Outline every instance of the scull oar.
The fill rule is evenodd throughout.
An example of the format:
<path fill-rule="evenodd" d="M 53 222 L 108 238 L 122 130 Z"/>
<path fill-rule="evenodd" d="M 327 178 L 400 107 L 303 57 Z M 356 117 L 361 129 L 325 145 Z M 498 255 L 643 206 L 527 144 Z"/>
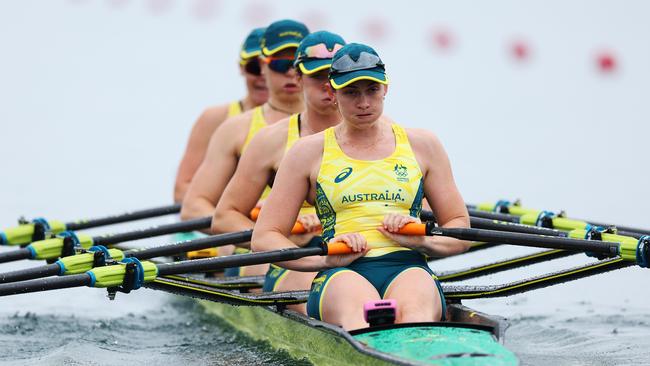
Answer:
<path fill-rule="evenodd" d="M 24 245 L 36 241 L 46 239 L 47 233 L 56 234 L 65 231 L 71 231 L 80 230 L 109 225 L 150 218 L 157 217 L 180 212 L 181 207 L 180 203 L 172 205 L 128 212 L 121 214 L 108 216 L 99 218 L 85 219 L 65 223 L 57 220 L 47 220 L 43 218 L 37 218 L 29 222 L 22 220 L 19 226 L 8 228 L 0 232 L 0 245 Z"/>
<path fill-rule="evenodd" d="M 0 263 L 26 259 L 30 259 L 51 260 L 75 254 L 76 249 L 87 249 L 93 246 L 109 246 L 124 242 L 148 238 L 181 232 L 185 232 L 210 228 L 211 222 L 211 216 L 169 224 L 161 225 L 148 228 L 121 233 L 98 236 L 94 236 L 66 231 L 58 234 L 53 238 L 38 241 L 18 250 L 0 253 Z"/>
<path fill-rule="evenodd" d="M 646 235 L 650 235 L 650 230 L 644 229 L 634 228 L 612 224 L 607 224 L 568 218 L 564 212 L 557 214 L 549 211 L 533 209 L 522 207 L 519 201 L 513 202 L 502 200 L 495 203 L 482 203 L 475 206 L 470 205 L 468 210 L 473 212 L 474 215 L 481 215 L 481 213 L 506 214 L 512 217 L 499 216 L 500 218 L 492 217 L 502 221 L 516 220 L 518 216 L 518 222 L 522 224 L 539 226 L 569 231 L 574 229 L 587 230 L 594 226 L 603 227 L 611 227 L 616 228 L 616 232 L 621 235 L 639 237 Z M 493 218 L 488 216 L 484 218 Z"/>
<path fill-rule="evenodd" d="M 158 264 L 148 261 L 140 261 L 135 258 L 127 258 L 116 264 L 93 268 L 83 273 L 60 277 L 51 277 L 11 283 L 0 284 L 0 296 L 4 296 L 27 293 L 86 286 L 90 287 L 111 288 L 127 293 L 142 286 L 146 282 L 151 282 L 158 276 L 163 276 L 197 272 L 207 272 L 225 268 L 294 260 L 310 256 L 343 254 L 347 249 L 347 244 L 337 242 L 318 247 L 294 248 L 273 251 L 252 253 Z"/>

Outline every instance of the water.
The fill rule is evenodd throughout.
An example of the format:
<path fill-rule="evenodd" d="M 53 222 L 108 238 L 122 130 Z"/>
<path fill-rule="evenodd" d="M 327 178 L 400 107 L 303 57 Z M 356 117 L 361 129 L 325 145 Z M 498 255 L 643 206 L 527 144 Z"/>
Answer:
<path fill-rule="evenodd" d="M 71 312 L 51 313 L 44 309 L 36 312 L 18 311 L 13 314 L 2 314 L 0 321 L 0 340 L 3 345 L 3 365 L 28 365 L 39 364 L 62 365 L 100 365 L 149 364 L 243 365 L 248 364 L 271 365 L 291 365 L 296 364 L 281 353 L 272 351 L 263 345 L 251 342 L 215 319 L 204 314 L 200 306 L 194 300 L 158 294 L 148 290 L 144 290 L 136 296 L 141 303 L 147 303 L 153 299 L 158 306 L 144 311 L 133 306 L 128 313 L 120 313 L 113 317 Z"/>

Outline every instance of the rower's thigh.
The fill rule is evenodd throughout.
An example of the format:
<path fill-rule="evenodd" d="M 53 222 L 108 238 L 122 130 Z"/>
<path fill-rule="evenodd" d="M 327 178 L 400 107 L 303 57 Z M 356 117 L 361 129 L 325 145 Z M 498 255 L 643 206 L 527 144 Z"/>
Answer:
<path fill-rule="evenodd" d="M 241 267 L 240 272 L 240 276 L 256 276 L 265 275 L 267 272 L 269 268 L 269 264 L 261 264 L 257 265 L 253 265 Z"/>
<path fill-rule="evenodd" d="M 413 267 L 402 272 L 397 276 L 393 280 L 386 290 L 383 297 L 385 299 L 396 299 L 398 308 L 397 322 L 421 322 L 440 321 L 442 313 L 442 306 L 441 299 L 438 288 L 430 273 L 421 268 Z"/>
<path fill-rule="evenodd" d="M 363 313 L 363 307 L 366 302 L 380 299 L 380 295 L 377 291 L 364 277 L 353 271 L 345 270 L 336 273 L 326 282 L 321 290 L 320 297 L 320 316 L 323 321 L 341 326 L 345 329 L 355 329 L 367 326 Z"/>
<path fill-rule="evenodd" d="M 288 291 L 309 290 L 314 279 L 317 273 L 315 272 L 308 272 L 294 271 L 288 270 L 286 275 L 282 277 L 274 287 L 273 291 Z"/>

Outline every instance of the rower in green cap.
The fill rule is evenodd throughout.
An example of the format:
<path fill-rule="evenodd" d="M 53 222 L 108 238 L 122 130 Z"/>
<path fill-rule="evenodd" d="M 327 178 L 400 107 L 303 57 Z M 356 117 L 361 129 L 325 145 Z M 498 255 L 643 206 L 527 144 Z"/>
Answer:
<path fill-rule="evenodd" d="M 382 299 L 393 299 L 397 301 L 396 323 L 438 321 L 444 316 L 444 296 L 436 278 L 427 264 L 426 257 L 442 257 L 460 253 L 468 249 L 467 243 L 448 237 L 409 236 L 397 234 L 407 223 L 418 222 L 424 197 L 428 199 L 439 225 L 446 227 L 468 227 L 469 219 L 465 205 L 454 181 L 449 160 L 439 140 L 430 131 L 406 128 L 382 119 L 385 97 L 388 90 L 388 80 L 384 64 L 375 50 L 363 44 L 347 44 L 334 55 L 329 78 L 342 120 L 341 124 L 298 141 L 286 155 L 279 167 L 273 189 L 260 213 L 252 238 L 252 248 L 256 251 L 277 250 L 296 246 L 287 236 L 304 200 L 314 204 L 322 225 L 323 239 L 328 242 L 343 242 L 350 248 L 351 254 L 307 257 L 275 264 L 288 269 L 307 272 L 320 271 L 313 282 L 307 305 L 307 315 L 342 327 L 347 330 L 368 327 L 364 315 L 364 304 Z"/>
<path fill-rule="evenodd" d="M 263 128 L 253 139 L 241 159 L 235 173 L 225 190 L 215 212 L 212 229 L 216 233 L 221 233 L 252 229 L 254 222 L 248 217 L 249 213 L 256 205 L 267 184 L 272 185 L 273 179 L 280 163 L 285 154 L 299 138 L 315 134 L 340 123 L 341 118 L 328 87 L 328 74 L 333 55 L 345 45 L 345 41 L 338 35 L 323 30 L 310 34 L 302 40 L 297 50 L 294 65 L 299 76 L 298 80 L 302 87 L 306 107 L 304 112 L 295 114 L 271 126 Z M 307 290 L 316 273 L 293 271 L 272 265 L 265 277 L 264 291 L 278 291 Z M 304 202 L 296 220 L 306 229 L 307 234 L 293 235 L 290 239 L 299 246 L 320 245 L 320 224 L 313 206 Z M 305 314 L 305 304 L 289 306 Z"/>
<path fill-rule="evenodd" d="M 261 52 L 260 42 L 265 28 L 256 28 L 249 33 L 241 47 L 239 65 L 240 72 L 245 80 L 247 93 L 243 99 L 226 104 L 206 108 L 194 125 L 182 159 L 178 168 L 174 190 L 174 202 L 181 203 L 195 172 L 203 160 L 206 153 L 210 137 L 213 133 L 226 119 L 240 114 L 266 102 L 268 98 L 268 92 L 265 81 L 261 74 L 259 59 Z"/>
<path fill-rule="evenodd" d="M 265 104 L 240 115 L 227 119 L 212 135 L 206 156 L 192 181 L 182 204 L 181 216 L 184 220 L 213 215 L 216 206 L 222 196 L 223 191 L 234 173 L 241 155 L 257 132 L 264 127 L 287 117 L 304 109 L 301 86 L 298 81 L 293 65 L 296 50 L 301 41 L 310 32 L 305 25 L 293 20 L 280 20 L 269 25 L 262 36 L 260 61 L 262 74 L 265 80 L 269 93 L 269 99 Z M 263 264 L 255 270 L 247 269 L 246 274 L 264 274 L 268 266 Z M 235 250 L 233 246 L 219 248 L 219 255 L 231 254 Z M 227 275 L 242 275 L 232 271 L 227 271 Z"/>

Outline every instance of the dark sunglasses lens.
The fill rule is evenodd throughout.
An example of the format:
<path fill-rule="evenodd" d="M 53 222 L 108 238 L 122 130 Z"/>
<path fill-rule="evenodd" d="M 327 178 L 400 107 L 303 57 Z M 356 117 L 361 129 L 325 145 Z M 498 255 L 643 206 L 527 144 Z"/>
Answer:
<path fill-rule="evenodd" d="M 293 65 L 293 60 L 291 59 L 274 59 L 269 62 L 269 68 L 274 71 L 280 73 L 286 73 Z"/>
<path fill-rule="evenodd" d="M 259 61 L 257 59 L 249 61 L 245 65 L 245 71 L 250 74 L 258 76 L 261 75 L 261 71 Z"/>

